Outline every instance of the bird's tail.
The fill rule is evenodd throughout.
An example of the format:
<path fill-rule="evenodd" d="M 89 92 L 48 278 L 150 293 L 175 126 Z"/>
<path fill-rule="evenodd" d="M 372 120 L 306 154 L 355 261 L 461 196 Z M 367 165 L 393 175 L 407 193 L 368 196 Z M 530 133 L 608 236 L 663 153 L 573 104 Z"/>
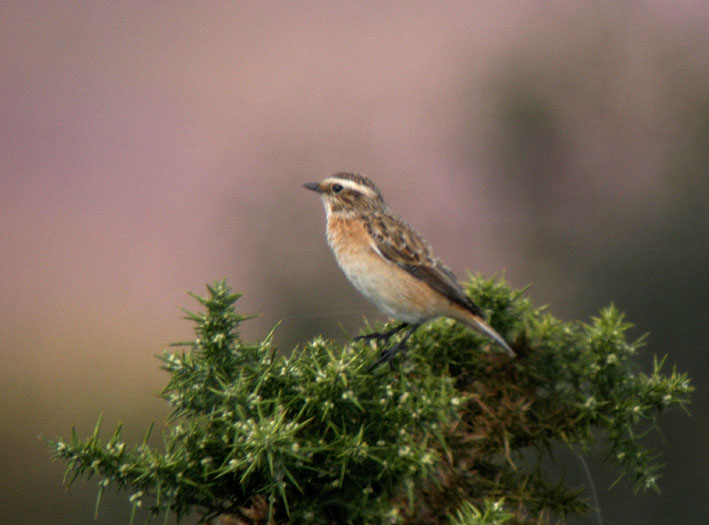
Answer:
<path fill-rule="evenodd" d="M 516 354 L 498 332 L 494 330 L 491 326 L 480 317 L 476 315 L 467 316 L 466 324 L 479 331 L 490 338 L 506 352 L 511 357 L 516 357 Z"/>

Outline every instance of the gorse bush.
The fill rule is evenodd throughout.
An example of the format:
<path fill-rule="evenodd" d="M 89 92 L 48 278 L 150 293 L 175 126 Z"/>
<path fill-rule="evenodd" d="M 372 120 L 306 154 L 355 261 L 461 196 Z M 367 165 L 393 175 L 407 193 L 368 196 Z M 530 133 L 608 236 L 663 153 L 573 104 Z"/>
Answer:
<path fill-rule="evenodd" d="M 542 472 L 539 462 L 555 443 L 591 445 L 595 430 L 602 429 L 609 460 L 641 490 L 657 488 L 658 473 L 654 455 L 643 446 L 640 437 L 663 410 L 687 403 L 691 387 L 685 374 L 662 373 L 662 359 L 648 375 L 639 371 L 631 361 L 643 341 L 627 342 L 624 334 L 630 326 L 615 307 L 605 308 L 590 324 L 562 322 L 534 307 L 521 291 L 512 291 L 505 283 L 471 277 L 466 290 L 518 353 L 516 360 L 495 352 L 489 341 L 451 320 L 441 319 L 422 326 L 408 342 L 408 353 L 394 360 L 394 366 L 367 370 L 380 351 L 374 343 L 350 342 L 343 346 L 318 337 L 285 355 L 276 352 L 271 333 L 255 344 L 242 341 L 237 328 L 246 318 L 235 311 L 237 298 L 224 282 L 208 287 L 208 297 L 196 297 L 204 311 L 187 315 L 196 324 L 194 341 L 179 344 L 182 350 L 162 354 L 161 361 L 170 378 L 162 396 L 173 407 L 162 451 L 143 443 L 132 447 L 122 442 L 120 426 L 108 440 L 101 438 L 99 424 L 91 436 L 52 441 L 53 455 L 68 463 L 66 479 L 98 476 L 98 501 L 105 489 L 127 490 L 134 512 L 142 506 L 150 514 L 182 517 L 196 511 L 204 522 L 216 518 L 233 523 L 447 523 L 464 524 L 537 522 L 590 510 L 579 491 Z"/>

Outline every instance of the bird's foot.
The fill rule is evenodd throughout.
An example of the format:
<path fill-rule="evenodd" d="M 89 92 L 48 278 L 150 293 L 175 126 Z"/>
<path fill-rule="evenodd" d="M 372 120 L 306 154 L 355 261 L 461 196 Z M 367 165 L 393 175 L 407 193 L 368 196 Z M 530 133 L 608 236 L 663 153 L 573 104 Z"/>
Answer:
<path fill-rule="evenodd" d="M 385 363 L 389 363 L 390 368 L 394 368 L 393 362 L 392 360 L 396 354 L 405 349 L 405 341 L 401 341 L 391 348 L 387 350 L 382 351 L 379 358 L 371 365 L 368 368 L 368 372 L 370 372 L 377 368 L 380 364 Z"/>
<path fill-rule="evenodd" d="M 406 342 L 422 323 L 421 321 L 412 325 L 404 323 L 393 330 L 385 334 L 387 338 L 406 327 L 410 327 L 405 335 L 404 335 L 398 343 L 389 349 L 382 352 L 379 357 L 368 369 L 370 372 L 382 363 L 387 362 L 389 363 L 391 368 L 393 368 L 392 360 L 395 355 L 406 348 Z"/>
<path fill-rule="evenodd" d="M 373 340 L 382 341 L 390 339 L 394 335 L 408 326 L 408 323 L 402 323 L 392 329 L 385 332 L 375 332 L 368 334 L 358 336 L 353 339 L 356 341 L 369 341 Z"/>

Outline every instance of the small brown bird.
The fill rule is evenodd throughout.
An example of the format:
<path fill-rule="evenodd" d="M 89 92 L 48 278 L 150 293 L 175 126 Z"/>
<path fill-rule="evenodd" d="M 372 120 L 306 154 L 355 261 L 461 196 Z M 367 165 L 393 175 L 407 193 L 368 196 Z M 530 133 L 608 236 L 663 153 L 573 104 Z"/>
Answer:
<path fill-rule="evenodd" d="M 390 331 L 362 336 L 357 339 L 386 339 L 405 328 L 410 328 L 398 344 L 383 353 L 370 369 L 393 358 L 404 347 L 407 340 L 420 325 L 431 319 L 443 316 L 450 317 L 488 336 L 511 356 L 516 356 L 507 343 L 485 320 L 483 312 L 466 295 L 451 270 L 433 254 L 431 247 L 410 225 L 392 213 L 384 201 L 380 192 L 369 179 L 359 174 L 338 173 L 319 183 L 307 183 L 303 187 L 321 194 L 327 217 L 327 239 L 340 267 L 354 287 L 381 310 L 403 323 Z"/>

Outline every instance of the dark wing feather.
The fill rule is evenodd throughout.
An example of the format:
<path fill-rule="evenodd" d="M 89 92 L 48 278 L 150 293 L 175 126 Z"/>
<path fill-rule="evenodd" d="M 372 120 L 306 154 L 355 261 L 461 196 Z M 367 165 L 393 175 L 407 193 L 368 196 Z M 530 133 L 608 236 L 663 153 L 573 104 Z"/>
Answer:
<path fill-rule="evenodd" d="M 375 244 L 377 250 L 383 257 L 396 264 L 414 277 L 425 282 L 432 288 L 480 317 L 484 317 L 483 312 L 465 294 L 451 270 L 439 259 L 434 255 L 431 248 L 421 236 L 405 222 L 390 215 L 377 214 L 364 221 Z"/>

